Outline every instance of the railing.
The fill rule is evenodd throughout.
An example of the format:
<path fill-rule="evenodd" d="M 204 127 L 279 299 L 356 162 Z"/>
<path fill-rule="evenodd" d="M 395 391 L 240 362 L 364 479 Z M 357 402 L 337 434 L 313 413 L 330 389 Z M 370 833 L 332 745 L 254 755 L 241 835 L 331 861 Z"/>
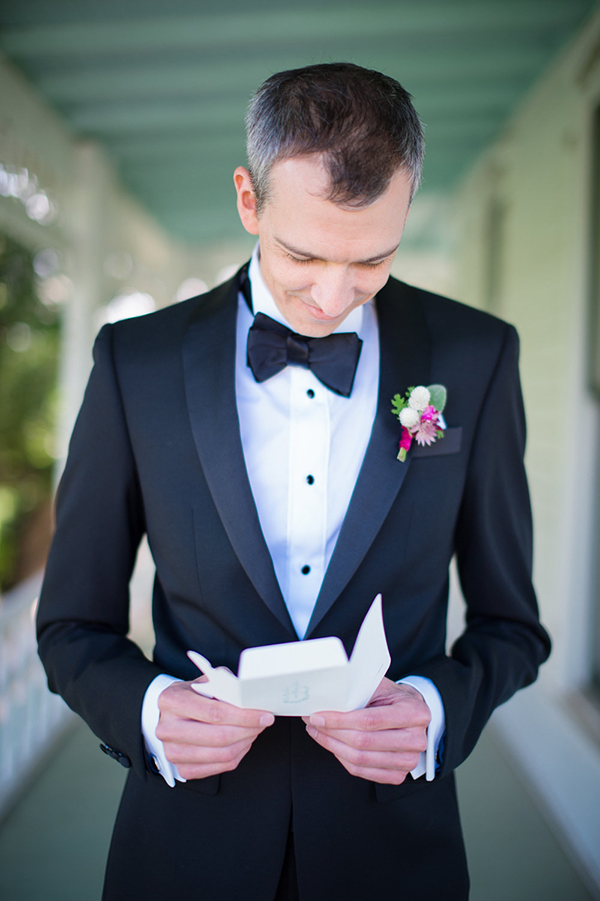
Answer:
<path fill-rule="evenodd" d="M 52 742 L 74 716 L 62 699 L 48 691 L 44 670 L 37 655 L 34 618 L 42 575 L 37 574 L 0 599 L 0 816 Z"/>

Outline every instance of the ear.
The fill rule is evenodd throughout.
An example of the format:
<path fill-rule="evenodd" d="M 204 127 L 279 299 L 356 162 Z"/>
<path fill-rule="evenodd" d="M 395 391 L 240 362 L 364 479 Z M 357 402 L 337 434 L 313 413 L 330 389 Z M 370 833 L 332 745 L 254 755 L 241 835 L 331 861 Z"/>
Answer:
<path fill-rule="evenodd" d="M 250 173 L 243 167 L 239 167 L 235 170 L 233 178 L 237 194 L 237 208 L 242 223 L 245 229 L 251 234 L 258 235 L 258 219 L 256 209 L 256 199 L 253 188 Z"/>

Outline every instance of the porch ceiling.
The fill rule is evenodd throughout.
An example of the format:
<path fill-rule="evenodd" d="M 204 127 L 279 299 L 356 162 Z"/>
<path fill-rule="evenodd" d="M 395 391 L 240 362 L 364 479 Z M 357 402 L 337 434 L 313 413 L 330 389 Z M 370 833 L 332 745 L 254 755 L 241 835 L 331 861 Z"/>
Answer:
<path fill-rule="evenodd" d="M 95 138 L 112 157 L 124 183 L 173 236 L 193 244 L 241 235 L 233 201 L 232 170 L 244 160 L 243 116 L 250 93 L 273 71 L 319 62 L 346 60 L 382 70 L 398 79 L 412 93 L 427 130 L 427 154 L 422 192 L 448 192 L 482 150 L 495 137 L 523 94 L 597 4 L 594 0 L 377 0 L 369 4 L 352 0 L 304 0 L 302 6 L 290 0 L 159 0 L 102 0 L 101 4 L 76 0 L 21 0 L 0 5 L 0 49 L 62 115 L 75 136 Z"/>

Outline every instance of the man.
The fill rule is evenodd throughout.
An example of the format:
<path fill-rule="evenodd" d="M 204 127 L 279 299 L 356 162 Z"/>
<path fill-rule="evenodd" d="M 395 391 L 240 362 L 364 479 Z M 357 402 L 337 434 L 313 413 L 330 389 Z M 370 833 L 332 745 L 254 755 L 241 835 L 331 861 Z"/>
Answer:
<path fill-rule="evenodd" d="M 494 318 L 388 278 L 419 177 L 423 146 L 420 124 L 407 94 L 392 78 L 347 64 L 333 64 L 280 73 L 261 86 L 248 113 L 248 166 L 235 171 L 238 210 L 244 227 L 260 241 L 248 270 L 208 294 L 149 316 L 104 328 L 96 342 L 94 366 L 59 494 L 57 528 L 39 612 L 40 651 L 52 686 L 85 718 L 111 755 L 131 768 L 115 829 L 104 890 L 107 899 L 397 899 L 465 899 L 468 883 L 452 771 L 467 756 L 494 707 L 534 678 L 549 649 L 531 586 L 531 518 L 523 464 L 524 426 L 514 329 Z M 189 647 L 234 671 L 244 647 L 338 634 L 350 652 L 364 615 L 380 591 L 392 664 L 365 710 L 276 719 L 267 711 L 244 710 L 198 695 L 189 684 L 199 675 L 185 655 Z M 447 387 L 446 432 L 430 445 L 412 444 L 404 463 L 397 459 L 401 427 L 390 411 L 392 396 L 435 382 Z M 128 639 L 128 578 L 145 531 L 157 566 L 153 606 L 157 642 L 152 663 Z M 467 627 L 448 657 L 444 651 L 449 565 L 455 553 L 468 608 Z"/>

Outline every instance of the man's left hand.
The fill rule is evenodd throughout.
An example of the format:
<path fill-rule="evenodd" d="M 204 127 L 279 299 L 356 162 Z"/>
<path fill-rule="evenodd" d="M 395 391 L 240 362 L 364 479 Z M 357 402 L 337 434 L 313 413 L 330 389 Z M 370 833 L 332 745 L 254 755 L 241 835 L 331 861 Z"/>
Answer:
<path fill-rule="evenodd" d="M 315 741 L 334 755 L 351 775 L 380 783 L 401 784 L 409 772 L 418 765 L 420 754 L 427 749 L 427 728 L 431 717 L 429 709 L 421 694 L 411 686 L 394 682 L 384 677 L 365 709 L 347 712 L 321 712 L 303 718 L 308 733 Z"/>

